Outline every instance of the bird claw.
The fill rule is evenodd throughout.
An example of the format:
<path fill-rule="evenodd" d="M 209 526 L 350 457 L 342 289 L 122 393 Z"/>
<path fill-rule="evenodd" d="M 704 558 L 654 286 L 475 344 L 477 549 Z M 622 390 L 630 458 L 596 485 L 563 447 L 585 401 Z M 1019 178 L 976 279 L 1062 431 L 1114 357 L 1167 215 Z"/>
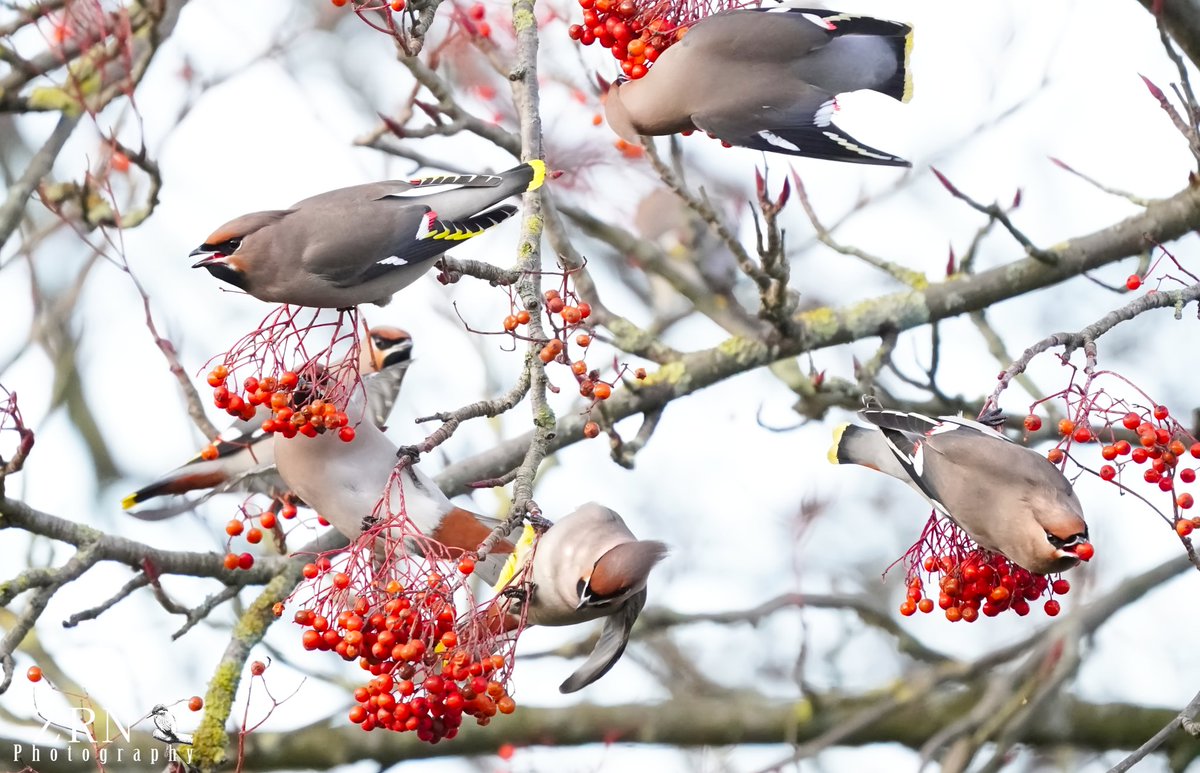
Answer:
<path fill-rule="evenodd" d="M 421 447 L 414 445 L 407 445 L 398 447 L 396 455 L 398 459 L 407 459 L 410 464 L 414 464 L 420 461 Z"/>
<path fill-rule="evenodd" d="M 553 526 L 553 522 L 538 514 L 530 513 L 525 516 L 526 521 L 538 534 L 543 534 Z"/>
<path fill-rule="evenodd" d="M 992 407 L 982 412 L 976 420 L 980 423 L 989 426 L 995 429 L 1000 430 L 1005 424 L 1005 415 L 1003 411 L 997 407 Z"/>
<path fill-rule="evenodd" d="M 521 586 L 510 587 L 503 590 L 500 595 L 504 597 L 525 604 L 536 586 L 530 582 L 529 587 Z"/>

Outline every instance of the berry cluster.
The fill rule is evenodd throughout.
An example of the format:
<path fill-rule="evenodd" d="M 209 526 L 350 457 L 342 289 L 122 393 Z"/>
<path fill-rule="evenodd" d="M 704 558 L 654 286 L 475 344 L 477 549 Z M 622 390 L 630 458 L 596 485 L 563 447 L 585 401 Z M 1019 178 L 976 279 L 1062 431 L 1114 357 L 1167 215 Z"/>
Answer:
<path fill-rule="evenodd" d="M 346 443 L 353 440 L 356 431 L 348 423 L 345 407 L 353 390 L 360 387 L 359 358 L 361 350 L 356 311 L 339 312 L 335 322 L 317 322 L 317 309 L 311 319 L 298 320 L 305 308 L 282 305 L 266 317 L 259 326 L 234 344 L 207 373 L 207 381 L 213 390 L 213 404 L 235 418 L 245 421 L 263 418 L 261 430 L 291 438 L 299 434 L 311 437 L 335 430 Z M 329 341 L 322 346 L 315 346 L 306 339 L 316 330 L 329 334 Z M 301 352 L 307 358 L 297 368 L 285 365 Z M 210 446 L 202 450 L 202 458 L 216 458 L 217 448 Z M 239 384 L 238 370 L 251 372 Z M 343 354 L 334 355 L 344 347 L 349 347 Z"/>
<path fill-rule="evenodd" d="M 1184 512 L 1193 509 L 1195 502 L 1194 494 L 1178 489 L 1196 482 L 1198 466 L 1194 460 L 1200 459 L 1200 443 L 1173 417 L 1166 406 L 1152 404 L 1148 407 L 1113 398 L 1103 391 L 1097 391 L 1089 398 L 1067 401 L 1071 417 L 1060 420 L 1056 429 L 1062 440 L 1046 454 L 1051 463 L 1062 464 L 1074 446 L 1098 448 L 1103 461 L 1096 474 L 1103 480 L 1128 489 L 1139 480 L 1157 495 L 1169 497 L 1169 519 L 1181 539 L 1200 527 L 1200 517 L 1185 517 Z M 1031 412 L 1024 420 L 1025 429 L 1033 433 L 1042 427 L 1042 419 Z"/>
<path fill-rule="evenodd" d="M 244 421 L 253 420 L 260 405 L 270 409 L 271 417 L 262 422 L 261 429 L 267 433 L 278 433 L 289 439 L 301 433 L 307 437 L 314 437 L 327 431 L 337 430 L 341 439 L 349 443 L 355 436 L 355 428 L 348 426 L 347 414 L 331 401 L 310 398 L 314 391 L 310 384 L 301 380 L 296 372 L 288 370 L 278 376 L 246 377 L 240 391 L 231 391 L 228 385 L 229 369 L 224 365 L 218 365 L 209 372 L 207 379 L 213 390 L 213 403 L 231 415 Z M 206 453 L 215 459 L 216 449 L 211 446 L 202 451 L 202 458 Z"/>
<path fill-rule="evenodd" d="M 1017 565 L 1004 556 L 981 548 L 959 527 L 951 521 L 933 514 L 927 523 L 920 539 L 905 555 L 907 593 L 898 610 L 903 616 L 913 616 L 916 612 L 931 613 L 935 606 L 934 600 L 926 594 L 926 587 L 938 588 L 937 607 L 943 610 L 947 620 L 973 622 L 981 615 L 993 617 L 1010 610 L 1020 616 L 1030 614 L 1031 603 L 1047 596 L 1043 609 L 1048 616 L 1056 616 L 1062 610 L 1054 595 L 1064 595 L 1070 590 L 1070 583 L 1061 577 L 1035 574 Z M 1078 555 L 1083 561 L 1092 557 L 1091 544 L 1079 546 Z"/>
<path fill-rule="evenodd" d="M 476 605 L 469 581 L 476 569 L 476 554 L 449 548 L 421 534 L 402 512 L 392 513 L 392 502 L 403 502 L 401 477 L 394 474 L 368 527 L 336 566 L 327 554 L 301 568 L 313 595 L 293 617 L 303 629 L 301 644 L 309 651 L 330 651 L 346 661 L 355 661 L 373 677 L 355 691 L 349 718 L 365 730 L 380 728 L 400 732 L 413 731 L 421 741 L 433 743 L 454 737 L 466 716 L 485 726 L 497 714 L 511 714 L 517 708 L 509 687 L 516 640 L 524 626 L 523 614 L 511 613 L 512 598 L 505 594 Z M 528 589 L 528 568 L 522 568 L 508 587 Z M 277 616 L 283 613 L 282 603 L 275 608 Z"/>
<path fill-rule="evenodd" d="M 496 713 L 511 714 L 517 707 L 506 686 L 510 670 L 511 648 L 505 653 L 496 651 L 495 636 L 476 637 L 479 626 L 471 614 L 461 621 L 455 595 L 456 579 L 431 570 L 409 587 L 394 577 L 379 589 L 377 580 L 365 586 L 347 571 L 336 571 L 326 556 L 304 567 L 304 575 L 319 582 L 326 579 L 332 591 L 316 607 L 297 610 L 293 620 L 304 628 L 302 643 L 306 650 L 334 652 L 344 660 L 354 661 L 375 677 L 354 691 L 356 703 L 348 717 L 365 730 L 380 728 L 401 732 L 414 731 L 420 740 L 431 743 L 455 737 L 465 714 L 485 726 Z M 484 625 L 490 629 L 502 628 L 500 611 L 488 606 Z M 473 562 L 466 558 L 459 561 L 461 570 L 473 571 Z"/>
<path fill-rule="evenodd" d="M 291 520 L 296 518 L 298 511 L 291 494 L 286 494 L 272 501 L 270 510 L 261 511 L 247 502 L 240 507 L 238 517 L 227 522 L 225 529 L 228 538 L 226 542 L 227 552 L 223 562 L 226 568 L 231 570 L 252 568 L 255 559 L 251 553 L 236 554 L 233 549 L 233 541 L 240 536 L 250 545 L 260 544 L 267 533 L 271 534 L 282 552 L 286 553 L 284 542 L 284 534 L 279 520 Z M 328 522 L 318 515 L 319 524 L 327 526 Z"/>
<path fill-rule="evenodd" d="M 715 12 L 750 5 L 736 0 L 718 0 L 700 3 L 683 0 L 652 0 L 640 3 L 630 0 L 578 0 L 583 10 L 582 24 L 573 24 L 568 29 L 569 38 L 587 46 L 597 43 L 610 50 L 614 58 L 621 63 L 622 72 L 631 79 L 638 79 L 645 76 L 649 68 L 665 50 L 685 36 L 691 24 Z"/>

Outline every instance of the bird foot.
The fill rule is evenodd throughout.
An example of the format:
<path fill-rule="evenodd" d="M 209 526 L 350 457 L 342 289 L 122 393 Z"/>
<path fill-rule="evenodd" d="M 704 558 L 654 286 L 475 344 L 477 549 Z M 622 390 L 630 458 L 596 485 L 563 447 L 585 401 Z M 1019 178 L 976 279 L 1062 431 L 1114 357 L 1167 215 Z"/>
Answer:
<path fill-rule="evenodd" d="M 536 587 L 532 582 L 527 586 L 520 586 L 510 587 L 503 590 L 500 595 L 504 597 L 524 604 L 528 599 Z"/>
<path fill-rule="evenodd" d="M 545 534 L 555 524 L 550 519 L 535 513 L 528 513 L 525 517 L 525 522 L 529 524 L 539 534 Z"/>
<path fill-rule="evenodd" d="M 986 425 L 998 430 L 1002 429 L 1005 424 L 1005 415 L 1003 411 L 997 407 L 991 407 L 982 413 L 976 420 L 980 423 Z"/>
<path fill-rule="evenodd" d="M 410 465 L 415 464 L 420 461 L 421 450 L 419 446 L 413 445 L 407 445 L 398 447 L 396 455 L 398 459 L 407 459 Z"/>

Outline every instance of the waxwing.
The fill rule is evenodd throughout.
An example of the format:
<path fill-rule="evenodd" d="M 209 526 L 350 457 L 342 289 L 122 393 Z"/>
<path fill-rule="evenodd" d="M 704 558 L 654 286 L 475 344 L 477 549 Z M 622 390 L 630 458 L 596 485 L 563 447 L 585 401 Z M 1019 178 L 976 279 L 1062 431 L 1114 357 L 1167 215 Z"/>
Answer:
<path fill-rule="evenodd" d="M 389 510 L 393 513 L 403 512 L 418 531 L 452 549 L 467 552 L 475 550 L 501 522 L 454 505 L 433 481 L 412 464 L 403 468 L 399 486 L 388 486 L 398 459 L 398 447 L 375 425 L 365 421 L 360 424 L 353 440 L 347 443 L 331 432 L 309 438 L 299 435 L 290 439 L 277 435 L 273 439 L 275 460 L 279 475 L 286 486 L 341 533 L 353 541 L 362 533 L 364 520 L 373 515 L 385 492 L 390 492 Z M 512 542 L 501 540 L 485 558 L 476 565 L 475 573 L 486 583 L 495 583 L 513 547 Z M 364 409 L 362 398 L 352 396 L 346 411 L 351 425 Z"/>
<path fill-rule="evenodd" d="M 876 91 L 905 102 L 912 96 L 908 60 L 913 30 L 906 24 L 820 9 L 782 7 L 730 11 L 709 16 L 691 25 L 683 39 L 665 50 L 641 79 L 618 81 L 605 95 L 605 113 L 611 129 L 631 143 L 640 135 L 662 135 L 693 130 L 705 131 L 732 145 L 822 159 L 879 165 L 910 166 L 907 161 L 858 142 L 833 124 L 837 94 L 863 89 Z"/>
<path fill-rule="evenodd" d="M 286 489 L 275 468 L 274 447 L 261 425 L 270 415 L 269 407 L 259 406 L 253 419 L 237 422 L 222 432 L 216 443 L 217 457 L 207 461 L 199 455 L 122 499 L 122 507 L 127 510 L 157 498 L 207 490 L 200 498 L 174 500 L 162 505 L 131 511 L 130 515 L 143 520 L 162 520 L 193 509 L 213 495 L 234 491 L 275 495 Z M 395 402 L 404 376 L 411 361 L 412 340 L 407 332 L 393 327 L 379 326 L 370 329 L 359 350 L 359 361 L 371 422 L 379 427 L 385 424 Z"/>
<path fill-rule="evenodd" d="M 591 501 L 558 520 L 538 539 L 532 558 L 532 590 L 527 601 L 527 623 L 535 625 L 560 626 L 582 623 L 601 617 L 606 618 L 601 635 L 589 658 L 559 687 L 562 693 L 575 692 L 597 680 L 610 670 L 623 653 L 631 631 L 646 600 L 648 574 L 667 553 L 668 547 L 662 542 L 636 539 L 617 512 Z"/>
<path fill-rule="evenodd" d="M 497 204 L 512 195 L 537 189 L 545 179 L 545 163 L 535 159 L 497 175 L 441 176 L 409 181 L 384 181 L 334 190 L 300 201 L 288 209 L 250 213 L 237 218 L 216 229 L 191 256 L 203 256 L 192 267 L 204 267 L 215 277 L 265 301 L 315 307 L 347 308 L 362 303 L 386 304 L 393 294 L 419 278 L 441 254 L 462 241 L 479 235 L 516 213 L 516 206 Z"/>
<path fill-rule="evenodd" d="M 931 503 L 937 512 L 959 524 L 981 547 L 1002 554 L 1029 571 L 1040 574 L 1058 573 L 1075 566 L 1080 560 L 1075 551 L 1090 540 L 1079 500 L 1064 474 L 1040 453 L 1015 443 L 986 425 L 959 417 L 930 418 L 919 414 L 867 409 L 858 414 L 873 426 L 865 428 L 847 424 L 837 427 L 829 458 L 833 463 L 850 463 L 870 467 L 907 483 Z"/>

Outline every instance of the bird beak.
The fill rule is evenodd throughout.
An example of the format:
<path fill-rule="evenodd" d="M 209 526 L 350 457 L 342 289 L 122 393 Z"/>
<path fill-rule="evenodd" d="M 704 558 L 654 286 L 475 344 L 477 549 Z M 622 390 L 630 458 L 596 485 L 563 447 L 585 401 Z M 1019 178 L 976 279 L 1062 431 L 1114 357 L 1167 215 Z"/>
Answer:
<path fill-rule="evenodd" d="M 192 251 L 188 257 L 204 256 L 203 258 L 192 265 L 192 268 L 200 268 L 219 260 L 225 256 L 218 252 L 211 249 L 206 248 L 202 246 Z"/>

